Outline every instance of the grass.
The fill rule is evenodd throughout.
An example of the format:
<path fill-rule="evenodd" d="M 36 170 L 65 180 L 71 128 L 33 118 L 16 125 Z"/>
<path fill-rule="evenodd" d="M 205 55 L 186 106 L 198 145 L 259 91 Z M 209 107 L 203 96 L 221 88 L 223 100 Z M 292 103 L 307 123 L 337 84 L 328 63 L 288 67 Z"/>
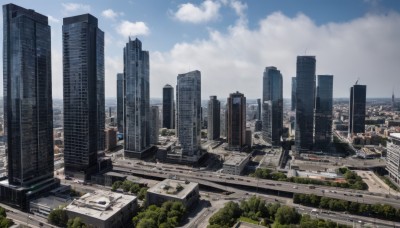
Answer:
<path fill-rule="evenodd" d="M 394 184 L 392 182 L 388 177 L 384 176 L 377 175 L 389 186 L 389 187 L 396 191 L 399 191 L 399 188 Z"/>
<path fill-rule="evenodd" d="M 246 217 L 243 217 L 243 216 L 239 218 L 239 221 L 245 222 L 257 225 L 259 225 L 259 222 Z"/>

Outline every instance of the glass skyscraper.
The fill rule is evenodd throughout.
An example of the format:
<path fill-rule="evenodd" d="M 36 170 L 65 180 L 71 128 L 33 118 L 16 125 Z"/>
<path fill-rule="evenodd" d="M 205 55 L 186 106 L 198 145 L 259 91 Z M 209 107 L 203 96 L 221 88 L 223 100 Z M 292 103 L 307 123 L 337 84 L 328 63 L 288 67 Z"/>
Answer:
<path fill-rule="evenodd" d="M 241 93 L 237 92 L 231 94 L 227 99 L 227 111 L 226 124 L 227 128 L 226 132 L 227 136 L 228 148 L 232 150 L 238 150 L 245 145 L 246 123 L 246 97 Z"/>
<path fill-rule="evenodd" d="M 262 131 L 263 139 L 267 142 L 273 145 L 280 145 L 280 140 L 282 135 L 283 129 L 283 87 L 282 76 L 279 70 L 275 67 L 266 67 L 263 76 L 263 118 L 262 125 L 263 123 Z"/>
<path fill-rule="evenodd" d="M 177 75 L 177 84 L 176 88 L 177 98 L 177 133 L 179 144 L 180 144 L 182 157 L 186 157 L 186 160 L 196 162 L 200 157 L 201 153 L 200 149 L 201 131 L 201 72 L 197 70 L 182 74 Z"/>
<path fill-rule="evenodd" d="M 359 85 L 357 84 L 350 88 L 349 116 L 349 135 L 355 134 L 358 133 L 364 133 L 365 131 L 365 126 L 366 104 L 366 85 Z"/>
<path fill-rule="evenodd" d="M 210 100 L 208 102 L 208 114 L 207 119 L 208 117 L 207 125 L 208 123 L 207 132 L 207 136 L 209 140 L 214 140 L 220 138 L 220 119 L 221 111 L 220 102 L 217 98 L 217 96 L 210 96 Z"/>
<path fill-rule="evenodd" d="M 117 76 L 117 125 L 118 131 L 119 133 L 123 133 L 123 125 L 124 127 L 123 118 L 124 98 L 123 88 L 124 84 L 124 74 L 122 73 L 118 73 Z"/>
<path fill-rule="evenodd" d="M 314 117 L 315 93 L 315 79 L 316 61 L 315 56 L 297 56 L 296 83 L 296 121 L 295 144 L 297 152 L 304 152 L 311 151 L 313 148 Z"/>
<path fill-rule="evenodd" d="M 315 111 L 315 150 L 321 150 L 324 152 L 329 152 L 329 147 L 332 140 L 332 122 L 333 100 L 333 75 L 318 75 L 317 80 L 316 98 Z"/>
<path fill-rule="evenodd" d="M 104 33 L 98 27 L 98 23 L 97 18 L 89 14 L 82 15 L 64 18 L 62 30 L 63 34 L 63 53 L 64 115 L 64 153 L 65 171 L 67 175 L 73 175 L 80 178 L 88 178 L 89 175 L 97 170 L 97 152 L 103 150 L 105 145 L 105 135 L 104 131 L 105 125 L 104 86 Z"/>
<path fill-rule="evenodd" d="M 149 52 L 142 50 L 142 44 L 139 39 L 131 40 L 130 38 L 124 49 L 124 92 L 125 96 L 124 107 L 124 150 L 125 156 L 130 157 L 141 158 L 150 147 L 150 106 L 149 83 Z"/>
<path fill-rule="evenodd" d="M 162 127 L 165 128 L 170 129 L 174 129 L 175 127 L 175 115 L 174 96 L 174 89 L 171 85 L 167 84 L 163 87 L 163 101 L 162 112 L 163 122 Z"/>
<path fill-rule="evenodd" d="M 291 88 L 291 109 L 293 112 L 296 108 L 296 77 L 292 77 Z"/>

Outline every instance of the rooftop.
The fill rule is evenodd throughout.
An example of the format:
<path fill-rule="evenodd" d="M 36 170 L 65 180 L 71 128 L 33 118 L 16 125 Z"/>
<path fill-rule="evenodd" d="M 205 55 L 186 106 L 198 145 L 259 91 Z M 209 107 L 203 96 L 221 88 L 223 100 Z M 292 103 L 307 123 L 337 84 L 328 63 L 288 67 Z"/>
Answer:
<path fill-rule="evenodd" d="M 65 208 L 66 210 L 96 218 L 104 221 L 108 219 L 120 211 L 120 209 L 124 207 L 136 199 L 136 197 L 131 195 L 126 195 L 118 193 L 98 190 L 92 193 L 88 193 L 79 198 L 75 200 Z"/>
<path fill-rule="evenodd" d="M 51 208 L 56 208 L 60 206 L 61 205 L 66 205 L 70 203 L 71 203 L 72 199 L 71 198 L 67 199 L 51 195 L 50 196 L 44 197 L 39 198 L 31 201 L 30 203 L 32 204 L 36 204 L 41 206 L 45 206 Z"/>
<path fill-rule="evenodd" d="M 224 165 L 238 165 L 244 161 L 249 155 L 250 157 L 250 154 L 242 153 L 231 153 L 231 156 L 228 157 L 224 163 Z"/>
<path fill-rule="evenodd" d="M 156 193 L 154 194 L 164 195 L 181 199 L 183 199 L 194 189 L 198 186 L 198 183 L 192 182 L 187 182 L 180 180 L 165 179 L 164 181 L 160 182 L 147 190 L 147 192 Z M 179 191 L 178 192 L 177 188 L 179 185 L 183 187 L 183 189 Z"/>
<path fill-rule="evenodd" d="M 400 139 L 400 133 L 390 133 L 390 137 L 393 137 L 397 139 Z"/>

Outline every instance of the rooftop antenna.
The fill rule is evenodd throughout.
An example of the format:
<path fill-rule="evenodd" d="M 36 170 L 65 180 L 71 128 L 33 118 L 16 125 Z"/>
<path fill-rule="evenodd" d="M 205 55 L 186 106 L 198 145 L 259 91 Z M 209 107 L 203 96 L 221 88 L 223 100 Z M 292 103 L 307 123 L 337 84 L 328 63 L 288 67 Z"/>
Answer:
<path fill-rule="evenodd" d="M 355 83 L 355 85 L 357 85 L 360 78 L 358 77 Z"/>

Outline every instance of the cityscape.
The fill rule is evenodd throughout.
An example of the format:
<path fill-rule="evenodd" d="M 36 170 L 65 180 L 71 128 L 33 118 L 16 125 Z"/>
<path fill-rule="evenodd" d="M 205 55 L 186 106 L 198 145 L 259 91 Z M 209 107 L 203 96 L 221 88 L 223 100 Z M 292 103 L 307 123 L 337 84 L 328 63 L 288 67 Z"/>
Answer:
<path fill-rule="evenodd" d="M 242 81 L 235 75 L 228 80 L 217 75 L 211 80 L 207 66 L 181 67 L 170 77 L 159 75 L 160 59 L 168 64 L 170 60 L 150 46 L 146 23 L 138 21 L 119 34 L 125 38 L 119 49 L 120 58 L 111 60 L 107 45 L 114 48 L 103 18 L 115 22 L 126 14 L 108 9 L 98 15 L 89 5 L 74 3 L 60 3 L 68 13 L 58 19 L 41 11 L 46 6 L 27 7 L 22 3 L 2 3 L 3 95 L 0 99 L 0 227 L 92 227 L 107 228 L 130 227 L 146 228 L 167 227 L 203 228 L 320 227 L 400 227 L 400 106 L 398 77 L 394 75 L 392 81 L 377 77 L 375 83 L 361 73 L 350 78 L 327 66 L 336 64 L 318 56 L 327 54 L 307 50 L 292 56 L 293 62 L 269 61 L 257 66 L 258 74 Z M 243 13 L 251 7 L 264 4 L 235 0 L 206 0 L 193 3 L 179 2 L 177 11 L 169 10 L 167 16 L 181 23 L 197 24 L 208 22 L 223 23 L 223 10 L 230 9 L 238 18 L 235 27 L 228 26 L 228 31 L 246 27 L 251 19 Z M 400 20 L 400 6 L 383 1 L 363 1 L 359 4 L 391 8 L 390 12 L 377 14 Z M 219 58 L 236 69 L 249 64 Z M 60 34 L 54 35 L 53 23 L 62 24 Z M 224 36 L 208 27 L 212 38 L 218 39 Z M 120 61 L 113 73 L 108 68 L 113 61 Z M 55 63 L 54 53 L 61 53 L 60 63 Z M 53 42 L 59 43 L 63 50 L 54 50 Z M 53 83 L 61 77 L 62 90 Z M 206 40 L 194 42 L 208 47 Z M 344 88 L 344 76 L 351 84 Z M 384 68 L 378 64 L 369 67 L 365 61 L 365 67 Z M 258 88 L 247 85 L 250 79 Z M 376 22 L 369 21 L 372 32 Z M 289 76 L 287 67 L 294 70 Z M 334 42 L 325 44 L 335 46 Z"/>

